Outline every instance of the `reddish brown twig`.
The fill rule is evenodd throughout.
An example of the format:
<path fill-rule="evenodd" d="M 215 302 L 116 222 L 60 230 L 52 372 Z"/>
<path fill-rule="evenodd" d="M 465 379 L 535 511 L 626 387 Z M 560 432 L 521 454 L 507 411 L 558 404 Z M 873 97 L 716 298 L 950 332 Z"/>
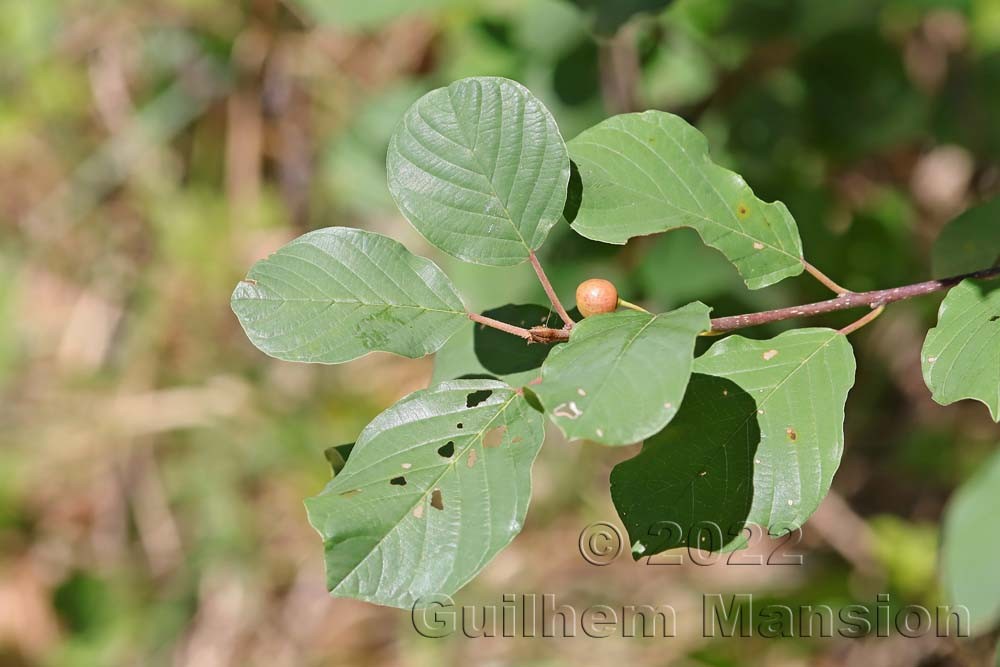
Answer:
<path fill-rule="evenodd" d="M 553 307 L 556 311 L 567 327 L 571 328 L 574 322 L 562 305 L 534 252 L 529 252 L 529 259 L 536 274 L 543 288 Z"/>
<path fill-rule="evenodd" d="M 890 303 L 949 289 L 966 279 L 990 280 L 1000 277 L 1000 266 L 948 278 L 922 282 L 894 288 L 857 293 L 847 292 L 833 299 L 807 304 L 753 313 L 711 319 L 711 333 L 722 333 L 778 321 L 808 317 L 844 310 L 865 307 L 875 310 Z M 534 327 L 527 331 L 532 342 L 555 343 L 567 341 L 571 333 L 564 329 L 556 329 L 545 327 Z M 856 328 L 849 324 L 845 333 L 850 333 L 875 318 L 870 314 L 858 320 Z"/>

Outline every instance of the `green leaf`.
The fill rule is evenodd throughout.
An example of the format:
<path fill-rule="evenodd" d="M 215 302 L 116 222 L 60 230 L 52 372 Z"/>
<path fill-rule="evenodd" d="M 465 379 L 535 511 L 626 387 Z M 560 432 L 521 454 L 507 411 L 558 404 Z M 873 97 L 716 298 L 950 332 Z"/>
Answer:
<path fill-rule="evenodd" d="M 966 280 L 950 290 L 939 309 L 937 326 L 928 331 L 921 355 L 924 380 L 936 402 L 947 405 L 963 399 L 978 400 L 987 406 L 994 421 L 1000 421 L 1000 290 L 996 284 Z"/>
<path fill-rule="evenodd" d="M 696 302 L 674 311 L 658 315 L 629 311 L 625 311 L 591 317 L 577 323 L 567 343 L 557 346 L 549 355 L 542 367 L 542 382 L 533 389 L 552 419 L 568 438 L 590 440 L 610 445 L 632 444 L 656 433 L 672 419 L 680 406 L 691 371 L 695 339 L 699 333 L 709 328 L 709 307 Z"/>
<path fill-rule="evenodd" d="M 582 201 L 572 228 L 587 238 L 621 245 L 634 236 L 653 234 L 685 226 L 694 228 L 707 244 L 721 251 L 736 267 L 751 290 L 767 286 L 803 271 L 801 241 L 793 218 L 782 202 L 766 203 L 756 197 L 742 177 L 710 161 L 706 137 L 678 116 L 656 110 L 615 116 L 587 130 L 569 142 L 570 153 L 579 170 L 583 187 Z"/>
<path fill-rule="evenodd" d="M 634 559 L 680 546 L 718 550 L 741 534 L 752 504 L 754 459 L 761 436 L 756 417 L 756 404 L 752 396 L 730 380 L 695 373 L 691 378 L 681 409 L 669 426 L 646 441 L 638 455 L 615 466 L 611 474 L 611 493 L 616 508 L 628 532 Z"/>
<path fill-rule="evenodd" d="M 969 480 L 961 486 L 950 501 L 944 515 L 941 554 L 941 575 L 944 588 L 951 602 L 968 607 L 973 634 L 981 634 L 994 628 L 1000 620 L 1000 569 L 996 565 L 996 554 L 1000 544 L 1000 533 L 997 529 L 996 509 L 1000 504 L 1000 452 L 998 452 Z"/>
<path fill-rule="evenodd" d="M 231 306 L 252 343 L 266 354 L 284 360 L 341 364 L 372 351 L 386 351 L 413 358 L 435 352 L 468 319 L 461 299 L 445 274 L 430 260 L 412 255 L 402 244 L 380 234 L 344 227 L 333 227 L 306 233 L 252 267 L 246 280 L 240 282 L 232 295 Z"/>
<path fill-rule="evenodd" d="M 551 228 L 561 219 L 570 172 L 567 150 L 554 120 L 544 105 L 519 83 L 498 77 L 466 78 L 423 96 L 408 110 L 390 141 L 387 159 L 389 189 L 401 212 L 433 245 L 462 260 L 486 265 L 507 266 L 521 263 L 542 244 Z"/>
<path fill-rule="evenodd" d="M 780 531 L 797 529 L 813 513 L 827 493 L 840 461 L 844 444 L 844 409 L 848 393 L 854 383 L 856 367 L 852 349 L 845 335 L 826 328 L 804 328 L 786 332 L 769 340 L 752 340 L 733 335 L 721 340 L 695 361 L 694 371 L 729 379 L 755 398 L 761 441 L 753 460 L 753 500 L 748 521 Z"/>
<path fill-rule="evenodd" d="M 1000 198 L 996 198 L 986 203 L 968 210 L 946 225 L 942 230 L 934 245 L 932 257 L 933 272 L 936 277 L 946 277 L 964 274 L 991 267 L 1000 263 Z"/>
<path fill-rule="evenodd" d="M 541 415 L 509 386 L 490 380 L 451 381 L 411 394 L 375 418 L 362 432 L 344 468 L 319 495 L 305 501 L 310 522 L 324 539 L 328 587 L 332 594 L 408 609 L 427 596 L 454 593 L 481 570 L 522 528 L 530 496 L 530 470 L 545 435 Z"/>

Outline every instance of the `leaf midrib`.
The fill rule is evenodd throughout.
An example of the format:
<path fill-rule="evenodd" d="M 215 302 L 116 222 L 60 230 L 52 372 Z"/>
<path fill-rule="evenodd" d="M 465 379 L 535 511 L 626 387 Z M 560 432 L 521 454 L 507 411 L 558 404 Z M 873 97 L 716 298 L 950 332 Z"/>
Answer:
<path fill-rule="evenodd" d="M 255 303 L 264 302 L 297 303 L 324 304 L 328 305 L 335 304 L 344 304 L 357 305 L 376 308 L 406 308 L 441 313 L 467 315 L 466 311 L 431 308 L 413 304 L 400 304 L 387 302 L 381 303 L 369 303 L 358 300 L 349 300 L 330 298 L 284 298 L 262 297 L 237 297 L 232 299 L 232 303 L 245 302 Z"/>
<path fill-rule="evenodd" d="M 720 441 L 719 445 L 710 449 L 715 450 L 719 448 L 725 449 L 739 433 L 743 431 L 749 421 L 785 383 L 789 381 L 791 377 L 797 373 L 814 357 L 829 345 L 841 333 L 835 332 L 832 336 L 819 345 L 816 350 L 804 359 L 764 396 L 759 403 L 756 403 L 753 411 L 749 412 L 737 428 L 728 436 Z M 692 489 L 697 477 L 692 477 L 686 486 L 669 500 L 673 502 L 683 496 L 688 489 Z M 768 514 L 773 514 L 774 504 L 774 489 L 776 485 L 772 484 L 771 493 L 771 510 Z M 728 375 L 720 375 L 709 374 L 715 377 L 728 378 Z"/>
<path fill-rule="evenodd" d="M 482 437 L 491 424 L 501 415 L 519 395 L 511 389 L 511 396 L 479 431 L 469 439 L 469 444 L 453 457 L 451 461 L 443 467 L 442 472 L 419 496 L 418 500 L 411 505 L 407 509 L 372 547 L 366 556 L 358 561 L 354 567 L 342 577 L 339 583 L 330 592 L 336 593 L 346 581 L 375 553 L 380 550 L 385 540 L 397 530 L 420 503 L 424 502 L 428 492 L 433 490 L 450 470 L 448 469 L 454 468 L 462 458 Z M 359 488 L 363 488 L 380 481 L 376 480 Z M 426 534 L 426 527 L 422 533 Z"/>

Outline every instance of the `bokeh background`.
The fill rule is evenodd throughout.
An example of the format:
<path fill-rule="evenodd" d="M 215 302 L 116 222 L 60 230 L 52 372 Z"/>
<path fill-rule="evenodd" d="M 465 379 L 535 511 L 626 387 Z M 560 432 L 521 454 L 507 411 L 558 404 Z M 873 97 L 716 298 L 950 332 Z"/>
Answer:
<path fill-rule="evenodd" d="M 860 371 L 847 407 L 847 447 L 833 493 L 803 531 L 801 567 L 647 566 L 623 557 L 601 569 L 581 559 L 576 541 L 587 523 L 616 520 L 606 484 L 610 467 L 635 451 L 563 442 L 553 432 L 534 470 L 535 495 L 524 531 L 455 601 L 500 603 L 502 593 L 550 593 L 569 605 L 673 604 L 681 630 L 673 639 L 559 639 L 421 638 L 404 612 L 326 596 L 320 542 L 307 523 L 302 503 L 330 478 L 324 448 L 351 441 L 374 414 L 432 379 L 461 375 L 470 364 L 471 326 L 434 359 L 411 361 L 379 354 L 335 368 L 269 360 L 248 343 L 228 306 L 230 292 L 252 262 L 313 227 L 350 225 L 387 233 L 442 264 L 474 309 L 544 300 L 528 266 L 492 270 L 463 264 L 434 252 L 396 212 L 386 188 L 383 163 L 389 135 L 402 112 L 422 93 L 466 75 L 501 75 L 520 80 L 551 107 L 567 139 L 613 113 L 654 107 L 682 115 L 708 135 L 715 159 L 743 174 L 762 198 L 784 200 L 798 220 L 809 260 L 855 291 L 927 279 L 930 243 L 947 219 L 1000 190 L 1000 3 L 995 0 L 699 0 L 604 2 L 600 0 L 9 0 L 0 2 L 0 666 L 173 665 L 195 667 L 242 665 L 630 664 L 639 665 L 980 665 L 992 661 L 993 639 L 920 638 L 707 640 L 700 633 L 702 593 L 741 592 L 788 604 L 875 605 L 877 593 L 889 593 L 892 607 L 943 601 L 937 576 L 940 517 L 952 492 L 994 449 L 1000 434 L 981 405 L 935 406 L 921 380 L 918 351 L 940 297 L 899 304 L 853 337 Z M 584 276 L 612 277 L 625 297 L 662 310 L 699 298 L 726 315 L 826 297 L 807 277 L 749 294 L 725 260 L 685 231 L 615 247 L 591 243 L 560 227 L 544 248 L 546 267 L 565 298 Z M 859 314 L 841 313 L 814 323 L 841 327 Z M 623 23 L 635 8 L 648 14 Z"/>

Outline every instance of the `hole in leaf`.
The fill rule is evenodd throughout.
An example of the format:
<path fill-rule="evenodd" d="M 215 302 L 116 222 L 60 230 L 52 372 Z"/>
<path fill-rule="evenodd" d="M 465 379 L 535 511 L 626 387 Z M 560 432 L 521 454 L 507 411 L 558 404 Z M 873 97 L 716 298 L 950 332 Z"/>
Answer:
<path fill-rule="evenodd" d="M 390 484 L 394 485 L 403 486 L 407 484 L 405 477 L 401 476 L 397 476 L 390 480 Z"/>
<path fill-rule="evenodd" d="M 437 453 L 441 456 L 445 458 L 451 458 L 454 454 L 455 448 L 454 441 L 450 441 L 437 449 Z"/>
<path fill-rule="evenodd" d="M 468 408 L 473 408 L 479 405 L 488 399 L 492 395 L 493 391 L 491 390 L 479 390 L 468 394 L 466 404 Z"/>
<path fill-rule="evenodd" d="M 460 422 L 456 424 L 456 426 L 458 429 L 462 429 L 464 425 L 462 424 L 464 423 Z"/>
<path fill-rule="evenodd" d="M 440 489 L 436 489 L 432 492 L 431 501 L 431 506 L 436 509 L 440 510 L 444 509 L 442 493 Z"/>
<path fill-rule="evenodd" d="M 996 322 L 994 321 L 1000 320 L 1000 315 L 995 315 L 989 318 L 990 323 L 991 322 Z"/>

